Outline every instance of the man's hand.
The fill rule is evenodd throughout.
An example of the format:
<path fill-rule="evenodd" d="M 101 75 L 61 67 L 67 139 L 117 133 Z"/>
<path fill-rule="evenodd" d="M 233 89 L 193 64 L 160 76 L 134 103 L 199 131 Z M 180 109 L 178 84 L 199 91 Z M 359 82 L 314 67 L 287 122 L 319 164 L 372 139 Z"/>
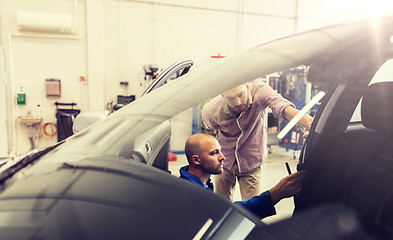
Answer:
<path fill-rule="evenodd" d="M 278 203 L 281 199 L 286 198 L 293 196 L 297 194 L 301 191 L 302 184 L 302 180 L 304 179 L 306 172 L 307 171 L 300 171 L 298 172 L 297 172 L 287 176 L 279 181 L 274 187 L 269 190 L 273 204 L 274 204 Z"/>
<path fill-rule="evenodd" d="M 309 133 L 309 131 L 305 131 L 307 132 L 303 134 L 303 138 L 306 139 L 308 137 Z"/>

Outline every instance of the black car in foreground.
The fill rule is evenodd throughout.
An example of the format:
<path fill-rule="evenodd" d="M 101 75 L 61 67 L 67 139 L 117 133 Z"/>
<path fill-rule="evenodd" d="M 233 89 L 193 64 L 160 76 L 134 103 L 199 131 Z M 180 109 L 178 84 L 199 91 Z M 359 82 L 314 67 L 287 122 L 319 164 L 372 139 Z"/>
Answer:
<path fill-rule="evenodd" d="M 61 143 L 47 149 L 35 150 L 26 155 L 11 160 L 0 168 L 0 239 L 246 239 L 393 239 L 393 126 L 393 102 L 390 98 L 393 91 L 393 68 L 390 60 L 393 56 L 393 17 L 387 17 L 382 19 L 344 24 L 297 34 L 261 45 L 244 52 L 190 72 L 142 97 Z M 298 168 L 308 171 L 301 194 L 295 198 L 295 212 L 292 218 L 269 225 L 264 224 L 249 212 L 212 193 L 168 173 L 168 145 L 170 137 L 170 118 L 181 112 L 242 83 L 254 80 L 272 73 L 294 68 L 305 65 L 308 70 L 308 81 L 327 92 L 316 114 L 312 128 L 303 146 Z"/>

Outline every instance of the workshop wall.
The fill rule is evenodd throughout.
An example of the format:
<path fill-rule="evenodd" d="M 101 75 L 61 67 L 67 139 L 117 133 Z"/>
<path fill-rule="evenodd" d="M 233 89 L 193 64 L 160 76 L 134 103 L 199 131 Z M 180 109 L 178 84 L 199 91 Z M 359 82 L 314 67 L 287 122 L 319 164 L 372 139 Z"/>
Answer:
<path fill-rule="evenodd" d="M 28 138 L 29 134 L 28 127 L 18 122 L 18 117 L 27 117 L 29 112 L 33 115 L 38 116 L 38 104 L 43 118 L 43 123 L 55 123 L 56 101 L 63 102 L 76 102 L 78 108 L 84 107 L 85 86 L 79 82 L 79 76 L 86 74 L 86 42 L 83 34 L 78 35 L 72 34 L 20 31 L 17 22 L 17 14 L 19 10 L 59 14 L 68 14 L 73 17 L 74 6 L 72 1 L 53 1 L 49 2 L 41 1 L 1 1 L 1 44 L 4 48 L 4 84 L 5 88 L 6 130 L 1 129 L 1 136 L 7 136 L 1 138 L 1 146 L 8 146 L 7 151 L 10 155 L 26 152 L 32 147 Z M 46 129 L 47 135 L 43 134 L 39 126 L 35 125 L 32 132 L 36 148 L 51 145 L 57 142 L 56 135 L 51 136 L 54 130 L 50 126 Z M 47 97 L 45 81 L 48 78 L 61 80 L 61 97 Z M 16 96 L 22 87 L 26 95 L 26 105 L 17 105 Z M 80 32 L 84 32 L 84 18 L 78 15 L 80 23 L 78 27 Z M 85 10 L 83 3 L 79 2 L 79 12 L 81 16 Z M 4 151 L 0 156 L 5 156 Z"/>
<path fill-rule="evenodd" d="M 43 0 L 25 1 L 0 0 L 1 44 L 4 48 L 4 68 L 2 73 L 5 77 L 0 79 L 0 91 L 5 92 L 5 96 L 0 95 L 0 107 L 4 106 L 6 116 L 2 116 L 0 124 L 0 157 L 24 153 L 30 149 L 28 128 L 17 121 L 18 116 L 27 116 L 28 112 L 36 113 L 38 103 L 41 107 L 43 122 L 34 128 L 34 138 L 36 147 L 43 147 L 51 145 L 57 141 L 56 136 L 48 136 L 42 133 L 42 124 L 56 122 L 55 115 L 56 111 L 55 102 L 77 102 L 76 108 L 82 111 L 105 109 L 109 103 L 116 103 L 117 95 L 134 95 L 138 98 L 150 82 L 144 80 L 143 64 L 155 64 L 164 69 L 176 61 L 190 59 L 195 61 L 194 69 L 220 59 L 213 59 L 212 55 L 230 56 L 261 43 L 303 30 L 324 25 L 328 22 L 328 16 L 311 11 L 307 5 L 315 6 L 311 0 L 232 0 L 192 0 L 188 1 L 174 0 L 158 0 L 154 1 L 142 0 L 59 0 L 47 2 Z M 26 31 L 18 29 L 17 14 L 19 10 L 48 13 L 67 14 L 73 18 L 73 31 L 51 33 L 44 31 Z M 192 113 L 189 111 L 176 118 L 171 145 L 172 151 L 182 151 L 185 139 L 191 134 L 191 123 Z M 47 78 L 61 79 L 61 97 L 46 97 L 45 82 Z M 16 97 L 21 87 L 26 94 L 26 105 L 17 105 Z M 128 82 L 128 86 L 120 85 L 120 82 Z"/>

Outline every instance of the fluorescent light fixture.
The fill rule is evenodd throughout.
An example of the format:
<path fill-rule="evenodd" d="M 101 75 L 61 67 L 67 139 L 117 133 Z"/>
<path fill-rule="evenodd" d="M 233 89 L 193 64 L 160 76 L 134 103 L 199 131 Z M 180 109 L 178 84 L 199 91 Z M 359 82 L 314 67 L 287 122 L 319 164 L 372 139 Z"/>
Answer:
<path fill-rule="evenodd" d="M 277 137 L 280 141 L 296 124 L 312 107 L 322 99 L 325 94 L 325 92 L 321 91 L 316 95 L 315 95 L 313 99 L 309 100 L 311 101 L 305 105 L 295 116 L 281 131 L 277 136 Z"/>

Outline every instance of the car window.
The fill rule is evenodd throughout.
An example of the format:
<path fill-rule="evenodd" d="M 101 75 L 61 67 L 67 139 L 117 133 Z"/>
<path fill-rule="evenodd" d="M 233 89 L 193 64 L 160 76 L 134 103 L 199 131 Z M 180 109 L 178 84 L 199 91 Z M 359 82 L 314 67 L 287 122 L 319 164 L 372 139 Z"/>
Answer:
<path fill-rule="evenodd" d="M 382 82 L 393 82 L 393 59 L 389 59 L 382 65 L 371 80 L 369 84 L 367 85 L 369 86 L 375 83 Z M 362 123 L 361 114 L 361 108 L 362 98 L 361 98 L 358 103 L 353 113 L 349 123 L 349 126 L 356 124 L 360 124 Z"/>
<path fill-rule="evenodd" d="M 182 69 L 174 73 L 169 77 L 167 81 L 171 81 L 174 80 L 179 77 L 185 74 L 186 73 L 182 73 L 186 70 L 184 69 Z M 187 69 L 186 69 L 187 71 L 189 70 Z"/>
<path fill-rule="evenodd" d="M 363 97 L 370 93 L 370 85 L 374 86 L 379 83 L 393 82 L 393 59 L 389 59 L 380 65 L 366 65 L 358 68 L 347 76 L 344 80 L 339 82 L 330 89 L 327 100 L 324 104 L 321 112 L 315 123 L 315 130 L 308 148 L 310 155 L 305 158 L 313 159 L 317 158 L 325 159 L 330 162 L 334 159 L 338 162 L 350 157 L 357 156 L 356 152 L 366 147 L 361 144 L 369 141 L 363 141 L 367 134 L 375 131 L 374 127 L 367 126 L 366 121 L 370 121 L 370 116 L 375 115 L 380 115 L 380 107 L 374 107 L 373 112 L 367 111 L 366 119 L 362 119 L 362 111 Z M 313 157 L 315 153 L 318 157 Z"/>
<path fill-rule="evenodd" d="M 366 70 L 360 71 L 353 76 L 353 80 L 338 84 L 332 91 L 329 100 L 324 108 L 314 131 L 319 134 L 325 134 L 337 142 L 339 140 L 340 134 L 356 129 L 365 128 L 361 115 L 362 103 L 363 96 L 368 90 L 370 85 L 383 82 L 393 82 L 393 59 L 389 59 L 378 68 L 372 71 L 373 67 L 372 66 Z"/>
<path fill-rule="evenodd" d="M 193 60 L 185 60 L 173 64 L 169 67 L 159 74 L 155 81 L 148 87 L 142 95 L 143 96 L 149 93 L 166 84 L 170 81 L 178 78 L 184 75 L 189 71 L 193 64 Z"/>

